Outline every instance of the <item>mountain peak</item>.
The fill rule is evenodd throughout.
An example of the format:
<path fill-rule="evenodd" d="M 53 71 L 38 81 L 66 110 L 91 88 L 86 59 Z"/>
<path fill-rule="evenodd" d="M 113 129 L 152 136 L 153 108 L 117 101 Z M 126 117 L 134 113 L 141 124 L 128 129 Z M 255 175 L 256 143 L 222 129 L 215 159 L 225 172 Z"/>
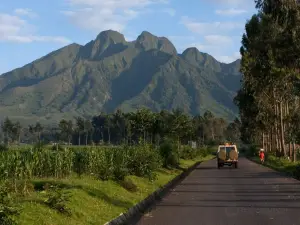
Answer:
<path fill-rule="evenodd" d="M 216 71 L 220 71 L 220 64 L 215 58 L 210 55 L 206 53 L 201 52 L 195 47 L 191 47 L 189 48 L 188 48 L 183 52 L 181 56 L 187 61 L 193 65 L 203 67 L 209 67 L 214 70 Z"/>
<path fill-rule="evenodd" d="M 194 65 L 198 65 L 203 64 L 204 60 L 205 62 L 205 57 L 203 53 L 202 53 L 195 47 L 190 47 L 183 51 L 182 56 L 184 59 Z"/>
<path fill-rule="evenodd" d="M 200 51 L 195 47 L 190 47 L 186 49 L 185 49 L 183 53 L 182 54 L 190 52 L 199 52 L 200 54 Z"/>
<path fill-rule="evenodd" d="M 141 37 L 156 37 L 157 39 L 157 36 L 156 36 L 151 33 L 147 31 L 142 31 L 142 33 L 138 36 Z"/>
<path fill-rule="evenodd" d="M 159 37 L 154 35 L 147 31 L 143 31 L 138 37 L 136 41 L 135 42 L 135 46 L 144 50 L 147 51 L 151 49 L 157 49 L 161 51 L 163 51 L 169 54 L 177 54 L 177 51 L 174 45 L 165 37 Z"/>
<path fill-rule="evenodd" d="M 120 43 L 125 42 L 125 38 L 124 35 L 116 31 L 112 30 L 106 30 L 101 32 L 100 32 L 97 37 L 96 40 L 100 40 L 102 42 L 107 42 L 107 41 L 111 43 Z"/>

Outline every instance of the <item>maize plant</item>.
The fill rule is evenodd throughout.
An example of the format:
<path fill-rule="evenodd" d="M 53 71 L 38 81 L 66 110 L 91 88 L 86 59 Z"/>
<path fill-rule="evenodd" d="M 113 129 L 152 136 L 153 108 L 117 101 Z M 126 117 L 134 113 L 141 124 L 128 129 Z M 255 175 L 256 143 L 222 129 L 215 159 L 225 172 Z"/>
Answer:
<path fill-rule="evenodd" d="M 161 160 L 157 151 L 150 146 L 142 145 L 137 146 L 126 147 L 97 147 L 75 148 L 67 148 L 58 150 L 53 150 L 45 147 L 38 149 L 18 149 L 0 152 L 0 181 L 6 180 L 10 180 L 16 193 L 20 190 L 24 193 L 28 193 L 27 186 L 30 181 L 35 178 L 50 178 L 61 179 L 66 178 L 75 173 L 80 176 L 85 175 L 91 175 L 104 180 L 110 179 L 123 180 L 128 175 L 132 175 L 152 177 L 153 171 L 161 166 Z"/>

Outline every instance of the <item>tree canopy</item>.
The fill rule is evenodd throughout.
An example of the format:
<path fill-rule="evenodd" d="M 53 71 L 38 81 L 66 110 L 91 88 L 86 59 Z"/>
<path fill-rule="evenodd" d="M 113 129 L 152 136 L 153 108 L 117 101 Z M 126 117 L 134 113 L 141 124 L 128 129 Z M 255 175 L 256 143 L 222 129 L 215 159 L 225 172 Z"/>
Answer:
<path fill-rule="evenodd" d="M 241 124 L 241 137 L 243 141 L 256 143 L 270 151 L 275 151 L 279 154 L 287 156 L 292 156 L 292 148 L 300 137 L 295 131 L 300 121 L 294 119 L 298 116 L 299 102 L 299 84 L 300 48 L 300 8 L 297 0 L 255 0 L 256 6 L 258 12 L 245 24 L 245 32 L 242 38 L 242 45 L 240 51 L 242 56 L 241 65 L 241 71 L 243 75 L 242 84 L 235 101 L 240 110 Z"/>

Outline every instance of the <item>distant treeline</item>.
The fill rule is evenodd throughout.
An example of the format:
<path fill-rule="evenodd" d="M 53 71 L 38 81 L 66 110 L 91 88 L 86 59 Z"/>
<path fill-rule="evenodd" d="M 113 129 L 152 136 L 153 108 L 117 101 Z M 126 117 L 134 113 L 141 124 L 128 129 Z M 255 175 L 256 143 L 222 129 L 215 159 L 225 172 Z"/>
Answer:
<path fill-rule="evenodd" d="M 240 137 L 239 128 L 240 130 L 240 121 L 237 119 L 230 123 L 221 118 L 216 117 L 209 111 L 205 112 L 203 116 L 200 115 L 192 117 L 184 113 L 180 110 L 176 110 L 169 112 L 164 110 L 158 113 L 151 112 L 150 110 L 143 108 L 135 112 L 125 113 L 119 110 L 111 114 L 106 114 L 102 113 L 90 119 L 86 119 L 81 117 L 75 117 L 74 120 L 62 120 L 54 127 L 45 127 L 38 123 L 23 128 L 20 123 L 11 120 L 7 117 L 2 123 L 2 141 L 4 144 L 33 143 L 40 142 L 47 143 L 51 142 L 78 145 L 104 144 L 127 144 L 132 145 L 142 141 L 147 143 L 158 144 L 165 138 L 170 138 L 179 143 L 187 144 L 190 141 L 195 141 L 199 144 L 213 144 L 222 141 L 238 141 Z"/>

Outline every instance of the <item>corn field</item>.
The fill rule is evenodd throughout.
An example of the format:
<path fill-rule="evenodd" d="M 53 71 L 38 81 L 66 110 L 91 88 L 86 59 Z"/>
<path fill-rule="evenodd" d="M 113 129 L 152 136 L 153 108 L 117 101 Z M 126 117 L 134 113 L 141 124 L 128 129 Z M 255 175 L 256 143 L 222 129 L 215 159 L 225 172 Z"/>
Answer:
<path fill-rule="evenodd" d="M 151 178 L 155 169 L 161 166 L 161 162 L 158 150 L 146 145 L 141 146 L 127 147 L 118 148 L 104 147 L 71 148 L 67 148 L 57 151 L 45 148 L 41 149 L 28 149 L 12 150 L 0 152 L 0 181 L 11 180 L 15 185 L 17 181 L 25 181 L 25 182 L 34 178 L 55 178 L 57 179 L 66 178 L 74 174 L 79 176 L 86 175 L 91 175 L 103 180 L 112 179 L 122 179 L 127 175 L 145 176 Z"/>
<path fill-rule="evenodd" d="M 79 177 L 83 175 L 93 176 L 98 179 L 105 180 L 111 179 L 118 180 L 122 180 L 128 175 L 133 175 L 142 177 L 146 177 L 150 179 L 155 179 L 155 171 L 159 168 L 166 165 L 166 161 L 173 165 L 177 164 L 176 147 L 171 145 L 167 146 L 169 153 L 165 156 L 162 152 L 166 150 L 166 146 L 158 148 L 153 147 L 150 145 L 138 145 L 137 146 L 107 147 L 59 148 L 59 150 L 55 150 L 45 147 L 38 149 L 12 149 L 0 152 L 0 181 L 11 181 L 16 192 L 21 189 L 16 186 L 21 183 L 24 192 L 26 192 L 28 182 L 33 179 L 38 178 L 50 178 L 61 179 L 76 175 Z M 199 155 L 208 154 L 205 150 L 195 150 L 185 146 L 181 151 L 178 158 L 191 159 Z"/>

